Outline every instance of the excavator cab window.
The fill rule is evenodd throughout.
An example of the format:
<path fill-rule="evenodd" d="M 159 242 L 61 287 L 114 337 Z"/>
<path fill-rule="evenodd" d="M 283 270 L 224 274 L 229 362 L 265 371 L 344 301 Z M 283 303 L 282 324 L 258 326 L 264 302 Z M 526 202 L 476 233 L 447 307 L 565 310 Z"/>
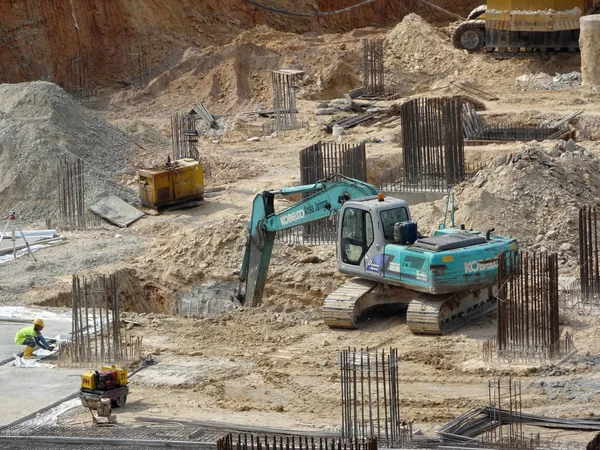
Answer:
<path fill-rule="evenodd" d="M 381 221 L 384 235 L 384 239 L 394 242 L 394 227 L 396 223 L 400 222 L 404 222 L 408 220 L 408 213 L 405 207 L 396 208 L 380 211 L 380 217 Z"/>
<path fill-rule="evenodd" d="M 354 265 L 359 265 L 365 254 L 373 243 L 374 238 L 373 224 L 371 214 L 367 211 L 353 208 L 349 208 L 344 211 L 342 222 L 341 255 L 343 262 Z"/>

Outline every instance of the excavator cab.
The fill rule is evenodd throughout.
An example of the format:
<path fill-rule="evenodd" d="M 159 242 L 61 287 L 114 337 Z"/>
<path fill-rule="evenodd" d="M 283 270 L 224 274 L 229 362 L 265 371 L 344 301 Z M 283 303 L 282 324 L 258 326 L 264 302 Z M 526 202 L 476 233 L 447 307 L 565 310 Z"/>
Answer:
<path fill-rule="evenodd" d="M 354 275 L 371 272 L 375 266 L 379 267 L 382 250 L 386 245 L 396 243 L 395 232 L 397 225 L 411 221 L 408 205 L 405 201 L 390 197 L 382 200 L 378 197 L 346 202 L 343 207 L 340 216 L 341 223 L 339 227 L 338 252 L 338 265 L 342 272 Z"/>
<path fill-rule="evenodd" d="M 362 203 L 358 205 L 348 204 L 344 209 L 342 216 L 342 223 L 340 237 L 340 253 L 342 261 L 347 264 L 359 265 L 374 242 L 376 233 L 382 234 L 376 240 L 391 243 L 400 243 L 396 234 L 397 225 L 409 222 L 410 218 L 407 205 L 394 203 L 386 203 L 383 209 L 374 208 L 375 211 L 363 209 L 369 203 Z"/>
<path fill-rule="evenodd" d="M 370 212 L 362 209 L 349 207 L 344 210 L 342 221 L 340 244 L 341 252 L 341 258 L 344 263 L 356 266 L 360 264 L 366 253 L 372 245 L 374 240 L 373 221 Z"/>

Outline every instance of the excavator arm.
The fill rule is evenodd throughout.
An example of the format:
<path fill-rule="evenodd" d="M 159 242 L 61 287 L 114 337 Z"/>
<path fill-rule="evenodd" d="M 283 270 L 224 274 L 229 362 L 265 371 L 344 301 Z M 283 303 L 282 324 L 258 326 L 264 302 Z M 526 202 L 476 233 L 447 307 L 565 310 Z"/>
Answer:
<path fill-rule="evenodd" d="M 378 190 L 375 186 L 337 174 L 335 174 L 314 184 L 295 187 L 285 187 L 278 191 L 265 191 L 254 198 L 251 218 L 248 224 L 248 237 L 243 261 L 239 276 L 240 284 L 237 295 L 239 301 L 250 306 L 259 306 L 261 302 L 271 257 L 276 232 L 312 222 L 328 217 L 338 212 L 347 200 L 379 195 Z M 311 194 L 282 211 L 274 212 L 274 199 L 277 194 L 284 196 L 298 193 Z"/>

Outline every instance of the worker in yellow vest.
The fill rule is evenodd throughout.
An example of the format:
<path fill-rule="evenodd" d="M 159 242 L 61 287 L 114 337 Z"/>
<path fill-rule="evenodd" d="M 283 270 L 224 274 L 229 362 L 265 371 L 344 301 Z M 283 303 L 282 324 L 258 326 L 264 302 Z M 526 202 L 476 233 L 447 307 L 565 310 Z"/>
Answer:
<path fill-rule="evenodd" d="M 15 336 L 15 343 L 19 345 L 26 345 L 23 357 L 26 359 L 30 359 L 34 348 L 37 346 L 50 351 L 54 351 L 54 346 L 50 346 L 40 332 L 44 327 L 44 321 L 40 318 L 34 318 L 33 325 L 19 330 Z"/>

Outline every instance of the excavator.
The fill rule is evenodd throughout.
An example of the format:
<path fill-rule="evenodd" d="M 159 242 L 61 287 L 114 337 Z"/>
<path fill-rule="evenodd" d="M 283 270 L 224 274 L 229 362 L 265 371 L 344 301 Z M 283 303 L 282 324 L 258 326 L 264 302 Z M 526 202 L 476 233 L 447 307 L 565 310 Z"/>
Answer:
<path fill-rule="evenodd" d="M 600 12 L 600 0 L 488 0 L 486 5 L 482 5 L 474 9 L 465 20 L 453 30 L 452 40 L 454 47 L 472 52 L 483 50 L 502 53 L 571 51 L 576 51 L 579 47 L 579 20 L 581 16 Z"/>
<path fill-rule="evenodd" d="M 452 227 L 441 227 L 428 237 L 420 236 L 416 223 L 412 221 L 408 204 L 403 200 L 386 196 L 375 187 L 367 183 L 336 174 L 312 184 L 262 192 L 255 197 L 248 227 L 248 237 L 239 278 L 240 284 L 235 296 L 243 305 L 256 306 L 261 304 L 276 232 L 338 214 L 337 262 L 339 271 L 353 277 L 325 298 L 322 310 L 325 323 L 332 328 L 356 328 L 360 316 L 373 307 L 381 305 L 407 305 L 407 325 L 414 334 L 442 335 L 496 308 L 496 285 L 498 270 L 498 258 L 502 253 L 518 251 L 518 244 L 515 239 L 492 234 L 493 229 L 484 233 L 467 229 L 463 226 L 454 226 L 452 213 Z M 277 213 L 274 207 L 275 195 L 287 196 L 299 194 L 305 197 Z"/>

